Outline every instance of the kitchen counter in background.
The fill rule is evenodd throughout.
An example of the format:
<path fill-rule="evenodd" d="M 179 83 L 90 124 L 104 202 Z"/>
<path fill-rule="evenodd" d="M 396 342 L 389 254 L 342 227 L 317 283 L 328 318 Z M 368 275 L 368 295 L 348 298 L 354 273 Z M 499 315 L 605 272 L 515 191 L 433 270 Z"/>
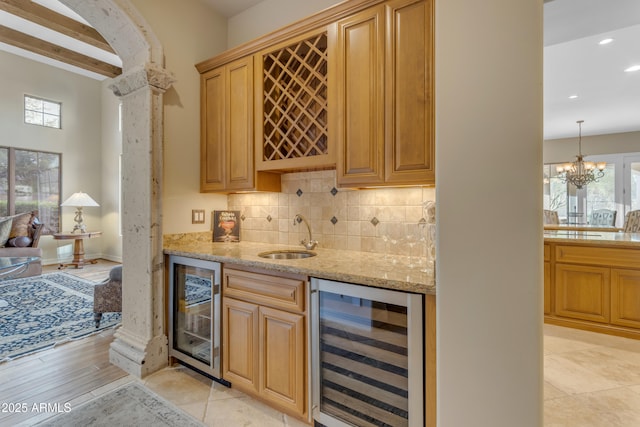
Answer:
<path fill-rule="evenodd" d="M 545 243 L 562 243 L 577 244 L 595 246 L 599 245 L 606 246 L 627 247 L 640 249 L 640 233 L 604 232 L 606 231 L 592 231 L 544 230 L 544 239 Z"/>
<path fill-rule="evenodd" d="M 558 231 L 544 233 L 544 305 L 545 323 L 640 339 L 640 233 L 622 233 L 589 231 L 579 232 Z"/>
<path fill-rule="evenodd" d="M 317 248 L 313 250 L 318 256 L 302 259 L 279 260 L 260 258 L 257 253 L 275 250 L 302 250 L 302 246 L 279 245 L 250 242 L 228 243 L 213 243 L 211 232 L 164 235 L 164 254 L 177 255 L 268 270 L 300 274 L 320 278 L 416 293 L 436 295 L 434 275 L 421 272 L 419 268 L 410 268 L 402 264 L 393 264 L 384 258 L 384 254 L 332 249 Z M 406 265 L 406 257 L 399 257 L 404 259 Z"/>

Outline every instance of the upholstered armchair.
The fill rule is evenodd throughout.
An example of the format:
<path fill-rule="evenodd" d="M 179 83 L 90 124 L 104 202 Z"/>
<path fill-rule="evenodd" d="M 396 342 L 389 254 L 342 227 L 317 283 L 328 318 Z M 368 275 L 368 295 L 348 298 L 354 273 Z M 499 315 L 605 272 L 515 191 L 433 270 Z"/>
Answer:
<path fill-rule="evenodd" d="M 615 226 L 616 217 L 618 212 L 614 210 L 605 209 L 601 209 L 592 211 L 590 218 L 589 225 L 605 226 Z"/>
<path fill-rule="evenodd" d="M 626 213 L 625 220 L 623 230 L 625 233 L 630 232 L 636 233 L 640 232 L 640 210 L 636 210 Z"/>
<path fill-rule="evenodd" d="M 547 225 L 555 225 L 559 224 L 559 217 L 557 211 L 549 210 L 544 209 L 544 224 Z"/>
<path fill-rule="evenodd" d="M 99 284 L 94 287 L 94 319 L 96 328 L 99 328 L 103 313 L 112 312 L 122 312 L 122 266 L 116 266 L 111 269 L 109 276 L 103 283 Z"/>

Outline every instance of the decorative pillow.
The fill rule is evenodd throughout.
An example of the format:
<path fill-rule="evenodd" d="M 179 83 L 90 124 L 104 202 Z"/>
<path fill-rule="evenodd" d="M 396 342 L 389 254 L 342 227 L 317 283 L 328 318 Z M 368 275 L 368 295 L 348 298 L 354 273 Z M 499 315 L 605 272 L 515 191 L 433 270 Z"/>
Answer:
<path fill-rule="evenodd" d="M 13 221 L 11 230 L 9 238 L 24 236 L 29 237 L 29 225 L 33 217 L 33 212 L 25 212 L 27 213 L 18 214 L 13 216 Z"/>
<path fill-rule="evenodd" d="M 18 237 L 12 238 L 7 241 L 6 246 L 9 247 L 30 247 L 32 243 L 32 239 L 30 237 L 24 236 L 20 236 Z"/>
<path fill-rule="evenodd" d="M 7 218 L 1 218 L 0 221 L 0 247 L 1 247 L 5 246 L 9 237 L 12 227 L 13 218 L 9 217 Z"/>

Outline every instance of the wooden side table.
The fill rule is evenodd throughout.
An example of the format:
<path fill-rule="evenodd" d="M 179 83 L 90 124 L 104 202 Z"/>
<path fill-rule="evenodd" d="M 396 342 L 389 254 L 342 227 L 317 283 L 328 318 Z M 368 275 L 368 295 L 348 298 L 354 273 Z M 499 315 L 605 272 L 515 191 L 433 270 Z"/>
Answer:
<path fill-rule="evenodd" d="M 96 232 L 74 233 L 57 233 L 52 236 L 56 240 L 74 240 L 74 249 L 72 262 L 68 263 L 61 263 L 58 268 L 62 269 L 68 266 L 75 265 L 79 270 L 86 264 L 93 264 L 97 262 L 97 260 L 87 260 L 83 257 L 85 256 L 83 240 L 91 238 L 100 237 L 102 233 L 101 231 L 94 231 Z"/>

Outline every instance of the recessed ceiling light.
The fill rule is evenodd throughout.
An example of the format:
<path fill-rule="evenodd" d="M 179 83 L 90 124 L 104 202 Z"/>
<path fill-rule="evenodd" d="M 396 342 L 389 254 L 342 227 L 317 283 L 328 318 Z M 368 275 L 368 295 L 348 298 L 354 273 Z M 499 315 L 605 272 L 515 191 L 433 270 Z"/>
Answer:
<path fill-rule="evenodd" d="M 634 65 L 624 70 L 626 72 L 632 72 L 639 71 L 640 69 L 640 65 Z"/>
<path fill-rule="evenodd" d="M 574 95 L 571 95 L 567 98 L 571 99 L 575 99 L 578 98 L 578 95 L 576 94 L 572 94 Z"/>
<path fill-rule="evenodd" d="M 599 45 L 605 45 L 610 43 L 614 41 L 614 39 L 612 38 L 605 38 L 599 42 Z"/>

